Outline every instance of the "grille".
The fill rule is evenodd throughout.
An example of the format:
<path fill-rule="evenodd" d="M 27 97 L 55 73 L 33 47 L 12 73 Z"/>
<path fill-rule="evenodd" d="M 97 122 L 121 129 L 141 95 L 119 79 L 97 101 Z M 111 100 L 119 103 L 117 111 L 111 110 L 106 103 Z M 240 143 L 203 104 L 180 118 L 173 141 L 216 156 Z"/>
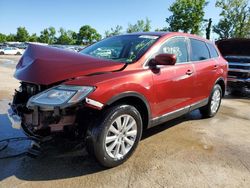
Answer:
<path fill-rule="evenodd" d="M 235 72 L 231 71 L 233 72 L 229 71 L 228 73 L 229 77 L 232 76 L 230 77 L 235 77 L 240 79 L 244 79 L 248 78 L 248 73 L 240 72 Z"/>
<path fill-rule="evenodd" d="M 238 65 L 233 65 L 229 64 L 229 68 L 235 69 L 239 69 L 250 70 L 250 66 Z"/>

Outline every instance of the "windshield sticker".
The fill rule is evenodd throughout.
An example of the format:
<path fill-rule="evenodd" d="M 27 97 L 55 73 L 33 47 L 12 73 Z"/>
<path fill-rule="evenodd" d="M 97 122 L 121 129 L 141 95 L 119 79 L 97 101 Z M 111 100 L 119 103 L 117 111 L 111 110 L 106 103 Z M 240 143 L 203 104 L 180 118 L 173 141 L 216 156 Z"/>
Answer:
<path fill-rule="evenodd" d="M 159 36 L 146 35 L 142 35 L 140 36 L 139 37 L 139 38 L 150 39 L 154 39 L 154 40 L 159 38 Z"/>

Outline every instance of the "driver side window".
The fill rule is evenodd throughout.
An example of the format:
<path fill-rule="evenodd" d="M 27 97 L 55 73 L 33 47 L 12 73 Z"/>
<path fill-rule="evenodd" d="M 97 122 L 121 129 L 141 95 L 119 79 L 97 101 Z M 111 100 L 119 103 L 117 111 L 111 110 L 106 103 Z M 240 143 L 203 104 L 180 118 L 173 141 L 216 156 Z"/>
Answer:
<path fill-rule="evenodd" d="M 177 59 L 177 62 L 175 63 L 179 63 L 188 62 L 188 56 L 187 43 L 185 39 L 186 38 L 181 37 L 177 37 L 169 40 L 161 46 L 159 53 L 160 54 L 165 54 L 163 53 L 170 54 L 175 54 Z"/>

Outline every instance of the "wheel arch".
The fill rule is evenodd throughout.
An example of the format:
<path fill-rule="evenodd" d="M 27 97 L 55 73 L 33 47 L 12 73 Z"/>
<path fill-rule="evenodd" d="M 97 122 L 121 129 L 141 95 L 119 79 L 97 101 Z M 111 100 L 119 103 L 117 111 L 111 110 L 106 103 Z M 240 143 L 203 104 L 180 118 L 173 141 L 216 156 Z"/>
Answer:
<path fill-rule="evenodd" d="M 218 78 L 215 83 L 214 85 L 218 84 L 218 86 L 219 84 L 222 90 L 222 96 L 224 96 L 226 91 L 226 84 L 224 79 L 222 78 Z"/>
<path fill-rule="evenodd" d="M 149 124 L 151 111 L 148 103 L 146 98 L 142 95 L 136 92 L 124 92 L 126 93 L 122 93 L 113 97 L 106 103 L 106 107 L 109 106 L 120 104 L 126 104 L 131 105 L 137 108 L 141 115 L 143 123 L 143 129 L 147 129 Z"/>

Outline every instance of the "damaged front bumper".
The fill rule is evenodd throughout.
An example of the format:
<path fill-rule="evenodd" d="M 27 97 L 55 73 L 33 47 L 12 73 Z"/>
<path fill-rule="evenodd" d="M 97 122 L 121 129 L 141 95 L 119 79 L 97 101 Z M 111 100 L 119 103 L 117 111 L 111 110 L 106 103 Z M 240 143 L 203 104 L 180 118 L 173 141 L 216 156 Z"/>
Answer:
<path fill-rule="evenodd" d="M 33 84 L 25 83 L 21 83 L 19 90 L 15 93 L 12 104 L 10 104 L 9 114 L 9 118 L 11 122 L 13 127 L 20 128 L 20 125 L 25 133 L 29 136 L 46 136 L 50 135 L 54 133 L 64 132 L 77 132 L 76 129 L 82 129 L 92 118 L 88 115 L 95 111 L 99 111 L 103 108 L 104 104 L 89 98 L 85 96 L 92 92 L 95 88 L 87 86 L 69 86 L 61 85 L 53 87 L 49 89 L 42 86 L 37 86 Z M 54 105 L 50 102 L 52 98 L 55 99 L 63 95 L 59 94 L 66 94 L 73 93 L 61 104 Z M 47 100 L 49 102 L 46 104 Z M 57 100 L 52 101 L 53 102 Z"/>

